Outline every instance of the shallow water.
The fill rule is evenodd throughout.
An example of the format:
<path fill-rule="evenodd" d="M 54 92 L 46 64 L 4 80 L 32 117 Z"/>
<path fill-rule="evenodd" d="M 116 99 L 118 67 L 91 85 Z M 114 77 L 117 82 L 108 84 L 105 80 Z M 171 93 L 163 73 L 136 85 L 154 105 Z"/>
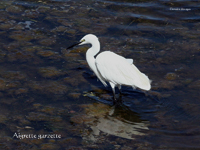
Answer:
<path fill-rule="evenodd" d="M 200 103 L 199 99 L 200 75 L 200 47 L 199 43 L 200 35 L 200 4 L 196 1 L 183 0 L 179 1 L 169 1 L 165 0 L 155 1 L 138 0 L 134 1 L 111 0 L 83 1 L 59 0 L 50 1 L 44 0 L 37 1 L 29 0 L 19 0 L 6 1 L 0 0 L 0 7 L 0 113 L 0 149 L 54 149 L 58 150 L 67 149 L 171 149 L 200 149 Z M 87 33 L 93 33 L 99 37 L 102 51 L 109 50 L 134 60 L 134 64 L 153 81 L 151 91 L 145 92 L 127 87 L 122 88 L 122 96 L 117 95 L 122 102 L 112 107 L 112 92 L 110 87 L 106 88 L 99 82 L 90 70 L 85 60 L 85 53 L 88 46 L 76 47 L 68 52 L 65 48 L 80 40 Z"/>

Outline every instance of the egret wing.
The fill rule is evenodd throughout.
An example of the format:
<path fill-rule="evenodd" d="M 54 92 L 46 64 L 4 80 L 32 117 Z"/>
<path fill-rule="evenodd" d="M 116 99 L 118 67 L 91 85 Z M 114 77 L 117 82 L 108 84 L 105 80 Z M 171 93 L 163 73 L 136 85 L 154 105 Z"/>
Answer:
<path fill-rule="evenodd" d="M 106 81 L 114 83 L 116 85 L 126 85 L 130 86 L 135 87 L 135 86 L 145 90 L 149 90 L 150 88 L 150 81 L 146 75 L 142 73 L 131 63 L 125 59 L 125 58 L 114 53 L 109 51 L 107 51 L 100 53 L 97 57 L 95 62 L 98 71 L 101 75 Z"/>
<path fill-rule="evenodd" d="M 131 64 L 133 64 L 133 59 L 125 59 Z"/>

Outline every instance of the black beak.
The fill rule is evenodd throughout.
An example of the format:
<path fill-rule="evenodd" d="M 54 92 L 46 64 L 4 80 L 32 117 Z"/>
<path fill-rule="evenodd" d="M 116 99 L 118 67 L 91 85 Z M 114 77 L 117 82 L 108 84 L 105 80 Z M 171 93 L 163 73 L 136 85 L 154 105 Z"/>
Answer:
<path fill-rule="evenodd" d="M 68 47 L 67 49 L 70 49 L 77 45 L 78 45 L 83 42 L 81 41 Z"/>

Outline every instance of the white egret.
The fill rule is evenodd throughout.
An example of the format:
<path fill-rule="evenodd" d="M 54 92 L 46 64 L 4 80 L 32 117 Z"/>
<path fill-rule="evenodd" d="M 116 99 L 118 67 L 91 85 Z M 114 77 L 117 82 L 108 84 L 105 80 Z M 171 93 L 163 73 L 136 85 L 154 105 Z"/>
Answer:
<path fill-rule="evenodd" d="M 110 51 L 106 51 L 99 53 L 101 54 L 97 54 L 100 50 L 100 43 L 98 39 L 95 35 L 91 34 L 86 34 L 78 43 L 68 47 L 68 49 L 73 47 L 77 45 L 90 44 L 91 44 L 91 48 L 88 49 L 86 53 L 86 59 L 88 63 L 88 64 L 91 69 L 102 83 L 105 86 L 107 86 L 107 81 L 110 85 L 112 89 L 114 101 L 116 100 L 115 93 L 115 89 L 116 85 L 119 89 L 121 94 L 121 85 L 130 86 L 135 89 L 137 87 L 144 90 L 150 90 L 151 86 L 150 84 L 151 82 L 147 76 L 143 73 L 141 73 L 138 69 L 133 63 L 133 59 L 127 59 Z M 97 56 L 96 55 L 96 59 L 95 56 L 96 54 Z"/>

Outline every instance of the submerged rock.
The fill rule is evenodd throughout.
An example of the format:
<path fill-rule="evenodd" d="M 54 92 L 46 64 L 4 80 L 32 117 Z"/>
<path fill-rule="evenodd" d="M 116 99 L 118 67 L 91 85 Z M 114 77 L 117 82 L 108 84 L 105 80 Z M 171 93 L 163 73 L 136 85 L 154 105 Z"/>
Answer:
<path fill-rule="evenodd" d="M 50 50 L 41 50 L 43 51 L 38 51 L 37 54 L 44 57 L 49 57 L 55 55 L 55 52 L 54 52 Z"/>
<path fill-rule="evenodd" d="M 57 77 L 61 75 L 62 75 L 66 74 L 60 70 L 56 69 L 58 68 L 52 67 L 40 67 L 38 70 L 38 71 L 41 76 L 46 78 Z"/>
<path fill-rule="evenodd" d="M 90 116 L 83 114 L 84 115 L 79 114 L 81 115 L 76 115 L 70 118 L 71 122 L 79 124 L 86 123 L 87 123 L 94 120 L 94 118 Z"/>
<path fill-rule="evenodd" d="M 55 108 L 51 106 L 46 106 L 40 110 L 42 111 L 40 112 L 44 112 L 44 113 L 53 115 L 55 112 Z"/>
<path fill-rule="evenodd" d="M 37 18 L 38 18 L 39 14 L 40 13 L 36 10 L 32 9 L 30 10 L 25 10 L 23 14 L 22 15 L 22 16 L 30 18 L 34 18 L 32 19 Z"/>
<path fill-rule="evenodd" d="M 39 40 L 39 43 L 42 45 L 48 46 L 52 45 L 56 43 L 56 38 L 55 37 L 52 37 L 48 38 Z"/>
<path fill-rule="evenodd" d="M 49 6 L 40 6 L 37 8 L 37 12 L 38 11 L 41 13 L 45 13 L 51 9 Z"/>
<path fill-rule="evenodd" d="M 11 5 L 7 7 L 6 10 L 7 12 L 14 13 L 22 13 L 25 9 L 21 6 Z"/>
<path fill-rule="evenodd" d="M 20 31 L 13 31 L 9 37 L 9 38 L 19 41 L 30 41 L 34 39 L 34 33 L 33 33 L 30 31 L 22 31 L 18 30 Z"/>
<path fill-rule="evenodd" d="M 68 96 L 74 99 L 76 99 L 80 98 L 81 94 L 82 93 L 69 93 Z"/>
<path fill-rule="evenodd" d="M 2 91 L 6 89 L 6 85 L 7 83 L 5 79 L 1 78 L 0 79 L 0 90 Z"/>
<path fill-rule="evenodd" d="M 14 80 L 24 80 L 26 78 L 26 74 L 23 73 L 19 71 L 7 71 L 3 72 L 0 72 L 0 76 L 7 79 Z"/>
<path fill-rule="evenodd" d="M 5 123 L 8 119 L 8 117 L 4 115 L 0 114 L 0 123 Z"/>
<path fill-rule="evenodd" d="M 155 90 L 160 89 L 166 89 L 171 90 L 175 88 L 176 87 L 181 86 L 181 83 L 173 81 L 163 80 L 157 83 L 156 84 L 154 87 L 151 88 Z"/>
<path fill-rule="evenodd" d="M 30 88 L 37 91 L 37 90 L 44 94 L 64 94 L 68 91 L 68 87 L 60 82 L 56 81 L 52 81 L 44 82 L 40 83 L 42 82 L 38 82 L 34 81 L 35 82 L 29 82 L 28 85 Z"/>
<path fill-rule="evenodd" d="M 27 119 L 30 121 L 49 121 L 50 119 L 49 115 L 44 114 L 44 113 L 35 112 L 31 112 L 26 116 L 26 120 Z"/>
<path fill-rule="evenodd" d="M 87 105 L 81 105 L 81 107 L 85 109 L 85 112 L 89 115 L 95 116 L 98 117 L 103 116 L 110 110 L 110 106 L 104 104 L 98 103 L 93 103 L 95 104 Z"/>
<path fill-rule="evenodd" d="M 54 150 L 59 149 L 59 145 L 58 145 L 51 143 L 45 143 L 41 144 L 40 148 L 41 146 L 41 150 L 48 150 L 46 149 L 50 150 Z"/>
<path fill-rule="evenodd" d="M 28 89 L 26 88 L 20 88 L 16 90 L 15 93 L 16 95 L 23 94 L 27 93 L 28 91 Z"/>
<path fill-rule="evenodd" d="M 197 80 L 188 85 L 188 87 L 194 89 L 198 89 L 199 91 L 200 85 L 200 80 Z"/>
<path fill-rule="evenodd" d="M 68 28 L 64 26 L 59 26 L 51 30 L 53 32 L 63 32 L 67 31 Z"/>
<path fill-rule="evenodd" d="M 165 79 L 170 80 L 176 80 L 178 76 L 176 73 L 168 73 L 165 75 Z"/>
<path fill-rule="evenodd" d="M 13 62 L 14 61 L 18 61 L 22 62 L 31 61 L 34 57 L 35 56 L 31 53 L 30 53 L 23 51 L 19 50 L 15 50 L 15 51 L 8 54 L 7 57 L 8 57 L 8 61 Z"/>

